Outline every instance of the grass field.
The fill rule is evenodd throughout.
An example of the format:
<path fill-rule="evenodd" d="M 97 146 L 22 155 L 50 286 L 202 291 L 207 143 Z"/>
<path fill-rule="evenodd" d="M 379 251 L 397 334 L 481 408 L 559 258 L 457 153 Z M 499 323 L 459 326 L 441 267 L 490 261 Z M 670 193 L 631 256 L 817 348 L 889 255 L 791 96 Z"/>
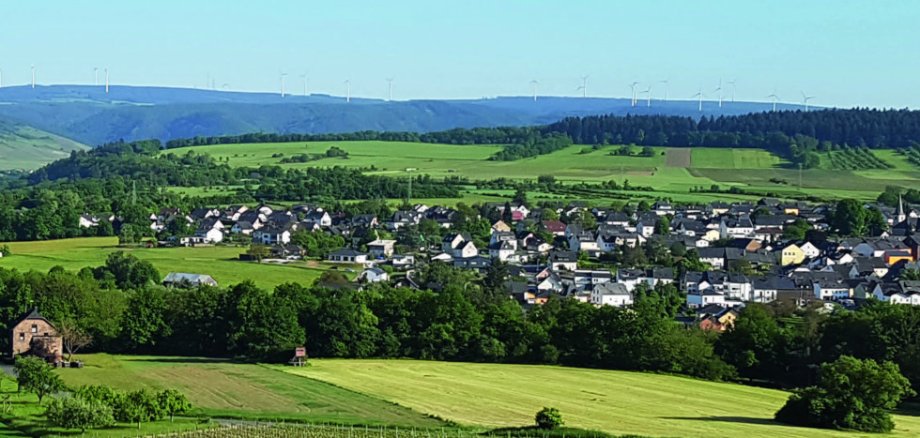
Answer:
<path fill-rule="evenodd" d="M 709 382 L 665 375 L 543 366 L 453 363 L 400 360 L 313 360 L 311 366 L 304 368 L 283 368 L 287 372 L 324 381 L 463 424 L 493 427 L 531 424 L 535 412 L 545 405 L 559 408 L 569 426 L 606 431 L 610 433 L 690 437 L 767 436 L 776 438 L 809 437 L 846 437 L 858 434 L 783 426 L 772 421 L 772 415 L 789 397 L 785 392 L 733 384 Z M 895 418 L 897 429 L 891 436 L 904 437 L 920 435 L 920 417 L 900 415 Z"/>
<path fill-rule="evenodd" d="M 126 390 L 145 388 L 155 389 L 175 388 L 184 392 L 195 407 L 193 414 L 248 419 L 284 419 L 345 424 L 393 425 L 423 427 L 443 427 L 443 422 L 398 405 L 323 382 L 286 373 L 275 367 L 255 364 L 241 364 L 218 360 L 186 358 L 121 356 L 90 354 L 79 357 L 87 363 L 84 369 L 63 369 L 59 371 L 67 384 L 75 387 L 92 384 L 103 384 Z"/>
<path fill-rule="evenodd" d="M 454 175 L 477 179 L 504 177 L 516 179 L 533 179 L 540 175 L 553 175 L 562 182 L 629 180 L 631 184 L 653 187 L 656 193 L 627 193 L 632 197 L 667 197 L 684 202 L 704 202 L 726 198 L 723 194 L 689 193 L 691 188 L 718 185 L 723 187 L 736 186 L 750 191 L 821 195 L 829 198 L 850 197 L 873 200 L 887 185 L 912 187 L 920 182 L 920 170 L 892 151 L 872 151 L 878 158 L 893 165 L 893 170 L 837 170 L 823 169 L 805 170 L 802 174 L 802 191 L 798 185 L 798 170 L 790 169 L 787 161 L 765 150 L 738 148 L 694 148 L 690 150 L 671 148 L 653 148 L 655 155 L 648 157 L 610 155 L 620 146 L 606 146 L 596 149 L 581 144 L 548 154 L 514 161 L 491 161 L 487 159 L 501 146 L 476 145 L 469 146 L 370 141 L 345 142 L 275 143 L 204 146 L 174 149 L 164 153 L 182 154 L 190 150 L 211 155 L 237 166 L 278 165 L 283 157 L 272 155 L 281 154 L 285 157 L 303 153 L 321 153 L 334 145 L 349 152 L 349 159 L 329 158 L 305 163 L 283 164 L 282 167 L 336 166 L 376 168 L 369 173 L 404 176 L 406 169 L 438 177 Z M 201 196 L 208 192 L 184 189 L 184 193 Z M 756 196 L 734 196 L 749 200 Z M 219 189 L 211 189 L 211 193 L 220 193 Z"/>
<path fill-rule="evenodd" d="M 0 170 L 21 169 L 30 170 L 35 169 L 52 161 L 67 157 L 72 150 L 84 150 L 89 148 L 77 142 L 52 134 L 29 127 L 15 124 L 1 123 L 0 128 Z"/>
<path fill-rule="evenodd" d="M 268 288 L 287 282 L 311 283 L 331 266 L 327 264 L 310 261 L 301 261 L 283 265 L 265 263 L 259 264 L 237 260 L 239 255 L 247 248 L 226 246 L 161 248 L 122 248 L 117 246 L 117 238 L 111 237 L 85 238 L 30 242 L 9 242 L 12 256 L 0 258 L 0 267 L 18 269 L 23 271 L 34 270 L 45 272 L 53 266 L 60 266 L 70 270 L 78 270 L 86 266 L 93 267 L 102 265 L 109 253 L 123 251 L 153 263 L 163 277 L 169 272 L 186 272 L 212 275 L 222 286 L 251 280 L 261 287 Z"/>

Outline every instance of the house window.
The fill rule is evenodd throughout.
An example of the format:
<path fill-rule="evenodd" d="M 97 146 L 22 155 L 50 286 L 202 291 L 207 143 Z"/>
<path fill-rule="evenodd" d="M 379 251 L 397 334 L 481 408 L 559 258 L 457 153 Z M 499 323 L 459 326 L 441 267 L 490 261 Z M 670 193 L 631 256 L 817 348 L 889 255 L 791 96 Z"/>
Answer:
<path fill-rule="evenodd" d="M 35 324 L 34 323 L 31 327 L 31 333 L 38 333 L 38 326 Z"/>
<path fill-rule="evenodd" d="M 20 341 L 24 341 L 25 339 L 25 334 L 24 332 L 20 332 L 19 335 L 19 339 Z"/>

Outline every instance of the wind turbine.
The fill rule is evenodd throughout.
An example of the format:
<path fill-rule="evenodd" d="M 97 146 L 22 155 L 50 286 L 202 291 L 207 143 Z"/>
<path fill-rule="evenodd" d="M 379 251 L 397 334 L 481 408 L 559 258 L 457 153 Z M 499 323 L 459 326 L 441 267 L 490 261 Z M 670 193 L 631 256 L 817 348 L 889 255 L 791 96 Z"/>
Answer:
<path fill-rule="evenodd" d="M 720 78 L 718 87 L 713 91 L 718 93 L 718 105 L 720 109 L 722 106 L 723 101 L 722 86 L 722 79 Z"/>
<path fill-rule="evenodd" d="M 647 89 L 641 92 L 647 94 L 647 107 L 650 107 L 650 105 L 652 97 L 652 86 L 648 85 Z"/>
<path fill-rule="evenodd" d="M 386 79 L 388 86 L 387 93 L 388 91 L 388 96 L 387 100 L 392 102 L 392 89 L 394 78 L 391 77 Z"/>
<path fill-rule="evenodd" d="M 809 108 L 809 102 L 810 100 L 815 98 L 815 96 L 807 96 L 804 91 L 801 92 L 803 99 L 804 111 L 808 112 Z"/>
<path fill-rule="evenodd" d="M 637 97 L 636 96 L 636 86 L 640 83 L 638 82 L 633 82 L 629 85 L 631 89 L 631 106 L 636 106 Z"/>
<path fill-rule="evenodd" d="M 734 103 L 735 101 L 735 93 L 736 83 L 736 79 L 734 79 L 730 81 L 727 83 L 731 85 L 731 102 Z"/>
<path fill-rule="evenodd" d="M 691 98 L 698 98 L 698 111 L 702 112 L 702 106 L 703 96 L 702 89 L 700 86 L 698 93 L 694 94 Z"/>
<path fill-rule="evenodd" d="M 307 74 L 305 73 L 299 76 L 301 77 L 303 84 L 303 95 L 304 97 L 308 96 L 307 83 L 308 81 Z"/>
<path fill-rule="evenodd" d="M 98 84 L 98 67 L 94 67 L 93 69 L 94 77 L 94 86 L 97 86 Z"/>
<path fill-rule="evenodd" d="M 773 94 L 766 96 L 768 98 L 772 98 L 772 111 L 775 112 L 776 110 L 777 101 L 779 97 L 774 90 Z"/>
<path fill-rule="evenodd" d="M 346 102 L 349 103 L 350 101 L 350 80 L 346 79 L 348 80 L 343 81 L 346 86 Z"/>
<path fill-rule="evenodd" d="M 583 94 L 583 98 L 587 98 L 587 81 L 589 77 L 588 75 L 581 77 L 582 81 L 582 85 L 576 89 L 578 90 L 582 90 Z"/>
<path fill-rule="evenodd" d="M 109 92 L 109 71 L 107 67 L 104 69 L 105 77 L 105 93 L 108 94 Z"/>
<path fill-rule="evenodd" d="M 32 65 L 31 68 L 31 88 L 33 89 L 35 88 L 36 76 L 36 70 L 34 65 Z"/>
<path fill-rule="evenodd" d="M 285 77 L 288 75 L 282 71 L 280 74 L 280 89 L 281 97 L 284 98 L 285 96 Z"/>
<path fill-rule="evenodd" d="M 665 96 L 664 100 L 666 103 L 669 99 L 669 80 L 667 79 L 665 80 L 659 81 L 659 83 L 663 83 L 665 86 Z"/>
<path fill-rule="evenodd" d="M 537 87 L 539 83 L 537 80 L 531 80 L 530 83 L 532 90 L 533 101 L 536 102 L 537 100 Z"/>

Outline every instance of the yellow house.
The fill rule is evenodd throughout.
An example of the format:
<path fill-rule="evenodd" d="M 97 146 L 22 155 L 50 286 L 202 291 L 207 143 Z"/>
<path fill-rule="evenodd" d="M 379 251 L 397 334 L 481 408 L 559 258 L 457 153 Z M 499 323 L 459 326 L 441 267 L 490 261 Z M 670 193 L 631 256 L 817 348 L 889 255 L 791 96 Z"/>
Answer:
<path fill-rule="evenodd" d="M 803 250 L 798 246 L 794 244 L 791 244 L 781 249 L 779 261 L 781 266 L 785 266 L 801 264 L 805 260 L 806 256 Z"/>
<path fill-rule="evenodd" d="M 793 206 L 789 206 L 784 208 L 784 213 L 788 215 L 793 215 L 798 216 L 800 211 L 798 207 Z"/>

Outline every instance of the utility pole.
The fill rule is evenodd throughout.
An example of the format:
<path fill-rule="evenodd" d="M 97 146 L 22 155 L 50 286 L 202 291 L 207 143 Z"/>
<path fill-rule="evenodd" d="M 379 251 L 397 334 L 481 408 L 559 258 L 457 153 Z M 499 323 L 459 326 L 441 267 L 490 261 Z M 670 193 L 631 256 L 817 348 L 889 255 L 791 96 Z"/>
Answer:
<path fill-rule="evenodd" d="M 802 171 L 803 167 L 802 163 L 800 163 L 798 164 L 799 170 L 799 190 L 801 193 L 802 189 Z"/>

